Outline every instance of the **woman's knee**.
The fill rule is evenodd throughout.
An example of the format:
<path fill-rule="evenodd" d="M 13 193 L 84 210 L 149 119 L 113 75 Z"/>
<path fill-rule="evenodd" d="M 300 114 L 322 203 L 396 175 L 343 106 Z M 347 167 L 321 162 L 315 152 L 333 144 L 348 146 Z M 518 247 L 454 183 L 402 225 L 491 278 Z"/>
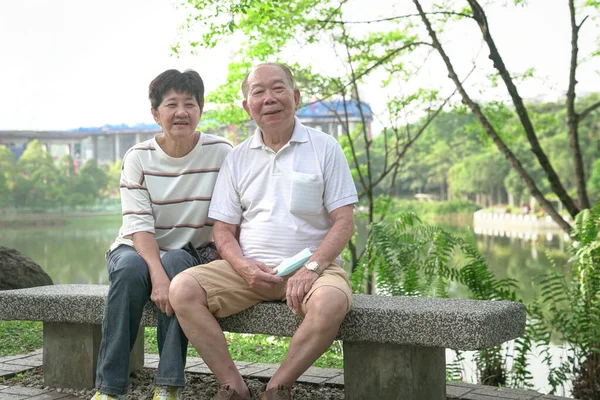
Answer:
<path fill-rule="evenodd" d="M 116 283 L 114 282 L 132 283 L 132 284 L 144 282 L 149 279 L 149 272 L 147 264 L 141 256 L 135 252 L 129 252 L 124 254 L 118 259 L 110 273 L 111 277 L 111 282 Z"/>
<path fill-rule="evenodd" d="M 202 287 L 194 277 L 186 273 L 176 275 L 171 282 L 169 290 L 169 301 L 176 312 L 186 305 L 194 304 L 194 306 L 201 305 L 207 306 L 207 298 L 206 293 Z"/>
<path fill-rule="evenodd" d="M 186 251 L 182 249 L 174 249 L 166 252 L 161 258 L 161 262 L 169 279 L 172 279 L 181 272 L 192 266 L 196 263 L 193 257 Z"/>

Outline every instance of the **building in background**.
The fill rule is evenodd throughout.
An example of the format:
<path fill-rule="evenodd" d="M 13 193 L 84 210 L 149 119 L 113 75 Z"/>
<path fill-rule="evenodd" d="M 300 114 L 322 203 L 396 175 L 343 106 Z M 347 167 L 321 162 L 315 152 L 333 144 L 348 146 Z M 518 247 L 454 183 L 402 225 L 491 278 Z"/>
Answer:
<path fill-rule="evenodd" d="M 13 151 L 16 161 L 20 158 L 30 141 L 37 139 L 45 150 L 56 160 L 67 154 L 77 161 L 83 162 L 94 157 L 101 164 L 110 163 L 122 158 L 126 151 L 136 143 L 150 138 L 160 132 L 160 127 L 156 125 L 139 125 L 131 127 L 125 125 L 113 126 L 109 125 L 93 128 L 82 128 L 66 131 L 6 131 L 0 130 L 0 145 L 4 145 Z"/>
<path fill-rule="evenodd" d="M 370 139 L 372 136 L 372 128 L 373 114 L 368 103 L 362 102 L 360 107 L 357 101 L 353 100 L 333 99 L 310 102 L 298 109 L 296 115 L 304 125 L 317 129 L 329 134 L 337 139 L 348 131 L 353 132 L 363 121 L 363 117 L 367 127 L 367 131 Z M 348 125 L 347 129 L 343 129 L 345 124 Z"/>
<path fill-rule="evenodd" d="M 6 131 L 0 130 L 0 145 L 4 145 L 12 150 L 17 160 L 22 154 L 30 141 L 37 139 L 43 147 L 47 151 L 57 160 L 68 153 L 75 161 L 82 163 L 89 159 L 95 158 L 99 164 L 107 164 L 122 159 L 126 151 L 135 144 L 151 138 L 162 131 L 157 124 L 137 124 L 133 126 L 123 125 L 107 125 L 100 127 L 79 128 L 67 131 Z M 360 109 L 357 102 L 353 100 L 346 101 L 340 100 L 324 100 L 309 103 L 298 110 L 297 115 L 303 124 L 325 132 L 337 138 L 345 133 L 344 125 L 348 125 L 348 129 L 351 133 L 364 120 L 367 124 L 368 133 L 371 138 L 371 124 L 373 117 L 370 106 L 362 101 Z M 202 119 L 200 123 L 200 129 L 205 132 L 221 136 L 229 136 L 232 132 L 229 126 L 215 127 L 214 121 Z"/>

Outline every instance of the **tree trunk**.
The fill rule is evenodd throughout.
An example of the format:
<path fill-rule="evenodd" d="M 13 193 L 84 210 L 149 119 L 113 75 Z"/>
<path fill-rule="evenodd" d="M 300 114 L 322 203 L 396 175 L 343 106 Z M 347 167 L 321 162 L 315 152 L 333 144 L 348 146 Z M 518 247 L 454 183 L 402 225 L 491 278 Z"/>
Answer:
<path fill-rule="evenodd" d="M 419 0 L 413 0 L 432 40 L 434 48 L 438 51 L 444 62 L 448 70 L 450 79 L 454 82 L 465 104 L 471 109 L 488 135 L 518 174 L 530 192 L 538 201 L 546 212 L 565 232 L 570 233 L 571 227 L 557 212 L 552 205 L 543 195 L 537 187 L 533 180 L 524 168 L 521 163 L 501 139 L 489 121 L 485 116 L 477 103 L 473 101 L 467 93 L 456 73 L 451 62 L 437 38 L 437 36 L 420 4 Z M 467 0 L 471 3 L 474 0 Z"/>
<path fill-rule="evenodd" d="M 475 0 L 467 0 L 471 7 L 473 12 L 473 17 L 479 26 L 481 31 L 490 51 L 489 57 L 493 62 L 494 67 L 498 70 L 500 75 L 503 80 L 512 99 L 515 109 L 523 127 L 532 150 L 542 168 L 545 172 L 551 187 L 553 191 L 568 210 L 572 217 L 578 214 L 579 209 L 566 191 L 559 178 L 538 141 L 536 134 L 523 101 L 516 88 L 491 35 L 486 16 L 480 4 Z"/>
<path fill-rule="evenodd" d="M 569 0 L 569 4 L 571 27 L 571 55 L 569 77 L 569 84 L 566 98 L 567 112 L 567 119 L 569 144 L 574 165 L 575 180 L 580 208 L 585 209 L 591 208 L 587 193 L 585 174 L 578 136 L 579 115 L 575 112 L 575 87 L 577 83 L 576 75 L 578 52 L 578 35 L 581 25 L 577 25 L 576 20 L 574 0 Z"/>

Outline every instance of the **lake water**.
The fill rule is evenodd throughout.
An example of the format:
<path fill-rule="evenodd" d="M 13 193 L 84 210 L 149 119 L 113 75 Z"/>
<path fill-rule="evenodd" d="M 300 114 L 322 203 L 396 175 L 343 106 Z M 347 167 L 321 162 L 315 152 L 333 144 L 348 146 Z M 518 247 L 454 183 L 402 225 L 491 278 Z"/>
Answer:
<path fill-rule="evenodd" d="M 51 277 L 55 284 L 81 283 L 108 284 L 104 254 L 116 236 L 120 223 L 120 215 L 82 218 L 72 225 L 31 228 L 0 228 L 0 245 L 16 249 L 36 261 Z M 568 238 L 562 232 L 526 233 L 478 232 L 466 227 L 452 227 L 453 232 L 473 238 L 482 254 L 488 262 L 490 268 L 498 277 L 505 278 L 509 277 L 517 280 L 522 284 L 518 294 L 528 303 L 536 296 L 536 287 L 534 283 L 537 277 L 549 271 L 552 266 L 548 258 L 549 255 L 559 267 L 564 265 L 567 257 L 564 251 L 568 244 Z M 546 380 L 547 370 L 535 356 L 530 359 L 535 389 L 545 393 L 549 390 Z M 465 367 L 467 381 L 474 381 L 473 364 L 467 363 Z M 558 354 L 562 350 L 557 347 L 551 350 Z M 453 355 L 450 351 L 448 359 Z"/>

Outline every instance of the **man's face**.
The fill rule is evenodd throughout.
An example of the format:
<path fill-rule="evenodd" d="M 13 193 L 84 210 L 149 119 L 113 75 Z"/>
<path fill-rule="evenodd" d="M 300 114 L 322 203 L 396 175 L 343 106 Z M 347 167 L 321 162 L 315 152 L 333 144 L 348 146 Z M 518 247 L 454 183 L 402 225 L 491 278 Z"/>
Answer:
<path fill-rule="evenodd" d="M 298 90 L 292 88 L 291 83 L 282 69 L 275 65 L 261 65 L 251 72 L 248 78 L 248 92 L 247 97 L 243 102 L 243 107 L 249 115 L 264 132 L 264 128 L 277 128 L 286 129 L 293 125 L 295 113 L 299 101 L 300 95 Z"/>

